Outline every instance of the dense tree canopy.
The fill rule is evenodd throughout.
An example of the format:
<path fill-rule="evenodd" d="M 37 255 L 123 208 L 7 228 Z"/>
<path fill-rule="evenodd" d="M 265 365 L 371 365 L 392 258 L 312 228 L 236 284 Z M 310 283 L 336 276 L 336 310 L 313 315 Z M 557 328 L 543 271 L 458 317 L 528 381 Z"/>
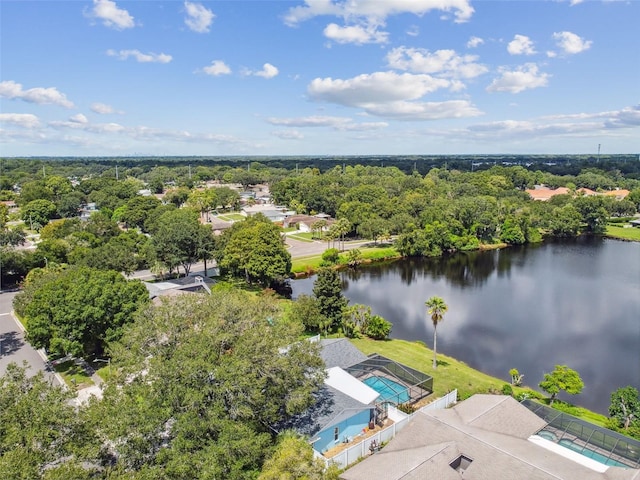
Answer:
<path fill-rule="evenodd" d="M 183 297 L 144 312 L 128 327 L 120 342 L 112 346 L 113 364 L 119 367 L 118 382 L 107 389 L 103 401 L 96 405 L 93 414 L 100 436 L 112 444 L 112 454 L 118 468 L 128 472 L 139 472 L 140 477 L 183 479 L 206 478 L 242 479 L 255 478 L 270 451 L 272 441 L 269 426 L 278 419 L 301 412 L 313 402 L 313 393 L 323 381 L 324 373 L 317 344 L 297 341 L 302 325 L 283 320 L 279 305 L 270 297 L 257 297 L 243 292 L 214 289 L 213 294 Z"/>
<path fill-rule="evenodd" d="M 88 355 L 102 352 L 106 343 L 118 339 L 122 333 L 122 326 L 132 321 L 134 312 L 148 301 L 148 291 L 139 281 L 128 281 L 120 273 L 113 271 L 105 271 L 84 267 L 75 267 L 59 272 L 53 270 L 27 285 L 23 291 L 14 298 L 15 311 L 25 319 L 27 328 L 29 341 L 37 348 L 43 348 L 56 354 Z"/>
<path fill-rule="evenodd" d="M 216 258 L 220 267 L 235 276 L 243 278 L 249 283 L 256 282 L 264 286 L 269 286 L 272 282 L 286 278 L 291 270 L 291 256 L 285 246 L 279 227 L 259 213 L 241 222 L 237 222 L 220 237 L 216 249 Z"/>

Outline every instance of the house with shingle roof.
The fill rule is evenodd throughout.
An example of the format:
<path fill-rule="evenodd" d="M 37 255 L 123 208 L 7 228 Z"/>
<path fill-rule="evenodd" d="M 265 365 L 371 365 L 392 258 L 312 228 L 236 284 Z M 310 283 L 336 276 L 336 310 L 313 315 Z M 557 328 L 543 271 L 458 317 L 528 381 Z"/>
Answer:
<path fill-rule="evenodd" d="M 341 474 L 340 478 L 344 480 L 410 480 L 427 479 L 450 480 L 470 479 L 483 480 L 515 479 L 546 480 L 640 480 L 640 469 L 605 465 L 535 434 L 546 426 L 547 422 L 509 396 L 477 394 L 451 408 L 440 410 L 422 410 L 414 414 L 408 426 L 403 429 L 382 449 Z"/>
<path fill-rule="evenodd" d="M 380 391 L 367 384 L 364 377 L 373 373 L 389 372 L 384 367 L 385 361 L 392 362 L 377 355 L 367 356 L 362 353 L 346 338 L 321 340 L 321 356 L 325 363 L 327 376 L 324 383 L 315 395 L 315 404 L 302 413 L 274 424 L 273 429 L 278 432 L 290 429 L 308 437 L 315 451 L 322 454 L 343 443 L 349 443 L 360 436 L 362 431 L 376 424 L 381 424 L 387 417 L 386 406 L 395 404 L 392 398 L 382 395 Z M 413 393 L 427 395 L 432 391 L 413 386 Z M 393 362 L 398 371 L 409 368 Z M 388 380 L 393 376 L 399 383 L 402 379 L 386 373 Z M 405 402 L 412 398 L 407 393 Z M 423 374 L 423 380 L 432 378 Z M 362 375 L 362 370 L 367 370 L 367 375 Z M 395 383 L 404 390 L 405 386 Z M 362 365 L 367 366 L 360 371 Z"/>

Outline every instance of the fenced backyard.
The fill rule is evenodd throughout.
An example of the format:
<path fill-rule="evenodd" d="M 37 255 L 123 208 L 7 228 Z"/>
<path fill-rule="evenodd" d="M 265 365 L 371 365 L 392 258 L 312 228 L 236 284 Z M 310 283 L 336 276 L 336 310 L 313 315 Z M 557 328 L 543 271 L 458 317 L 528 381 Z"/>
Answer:
<path fill-rule="evenodd" d="M 342 470 L 362 458 L 375 452 L 379 446 L 395 437 L 397 433 L 403 429 L 409 422 L 414 415 L 421 411 L 424 411 L 447 408 L 457 401 L 457 390 L 453 390 L 446 395 L 421 408 L 411 415 L 402 414 L 405 418 L 394 419 L 394 423 L 371 436 L 343 450 L 331 458 L 327 458 L 315 451 L 316 456 L 323 459 L 327 464 L 334 463 Z M 373 444 L 374 448 L 370 448 Z"/>

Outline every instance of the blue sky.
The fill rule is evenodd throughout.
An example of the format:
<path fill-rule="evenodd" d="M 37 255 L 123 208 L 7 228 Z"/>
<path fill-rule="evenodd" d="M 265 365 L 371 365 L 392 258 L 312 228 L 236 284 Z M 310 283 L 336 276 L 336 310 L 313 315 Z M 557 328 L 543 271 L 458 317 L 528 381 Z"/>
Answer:
<path fill-rule="evenodd" d="M 2 0 L 0 6 L 0 154 L 6 156 L 229 155 L 591 153 L 631 153 L 640 153 L 640 1 L 628 1 L 317 0 L 297 1 L 125 1 L 115 0 L 22 1 Z"/>

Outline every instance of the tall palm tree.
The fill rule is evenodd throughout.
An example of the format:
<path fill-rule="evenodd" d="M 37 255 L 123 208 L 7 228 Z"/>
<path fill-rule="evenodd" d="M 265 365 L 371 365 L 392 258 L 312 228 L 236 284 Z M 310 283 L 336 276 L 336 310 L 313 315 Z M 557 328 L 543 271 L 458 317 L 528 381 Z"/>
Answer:
<path fill-rule="evenodd" d="M 425 302 L 425 304 L 428 310 L 427 311 L 430 316 L 434 327 L 433 342 L 433 368 L 436 369 L 437 367 L 437 327 L 439 323 L 443 321 L 444 314 L 448 311 L 448 306 L 441 297 L 433 296 Z"/>

